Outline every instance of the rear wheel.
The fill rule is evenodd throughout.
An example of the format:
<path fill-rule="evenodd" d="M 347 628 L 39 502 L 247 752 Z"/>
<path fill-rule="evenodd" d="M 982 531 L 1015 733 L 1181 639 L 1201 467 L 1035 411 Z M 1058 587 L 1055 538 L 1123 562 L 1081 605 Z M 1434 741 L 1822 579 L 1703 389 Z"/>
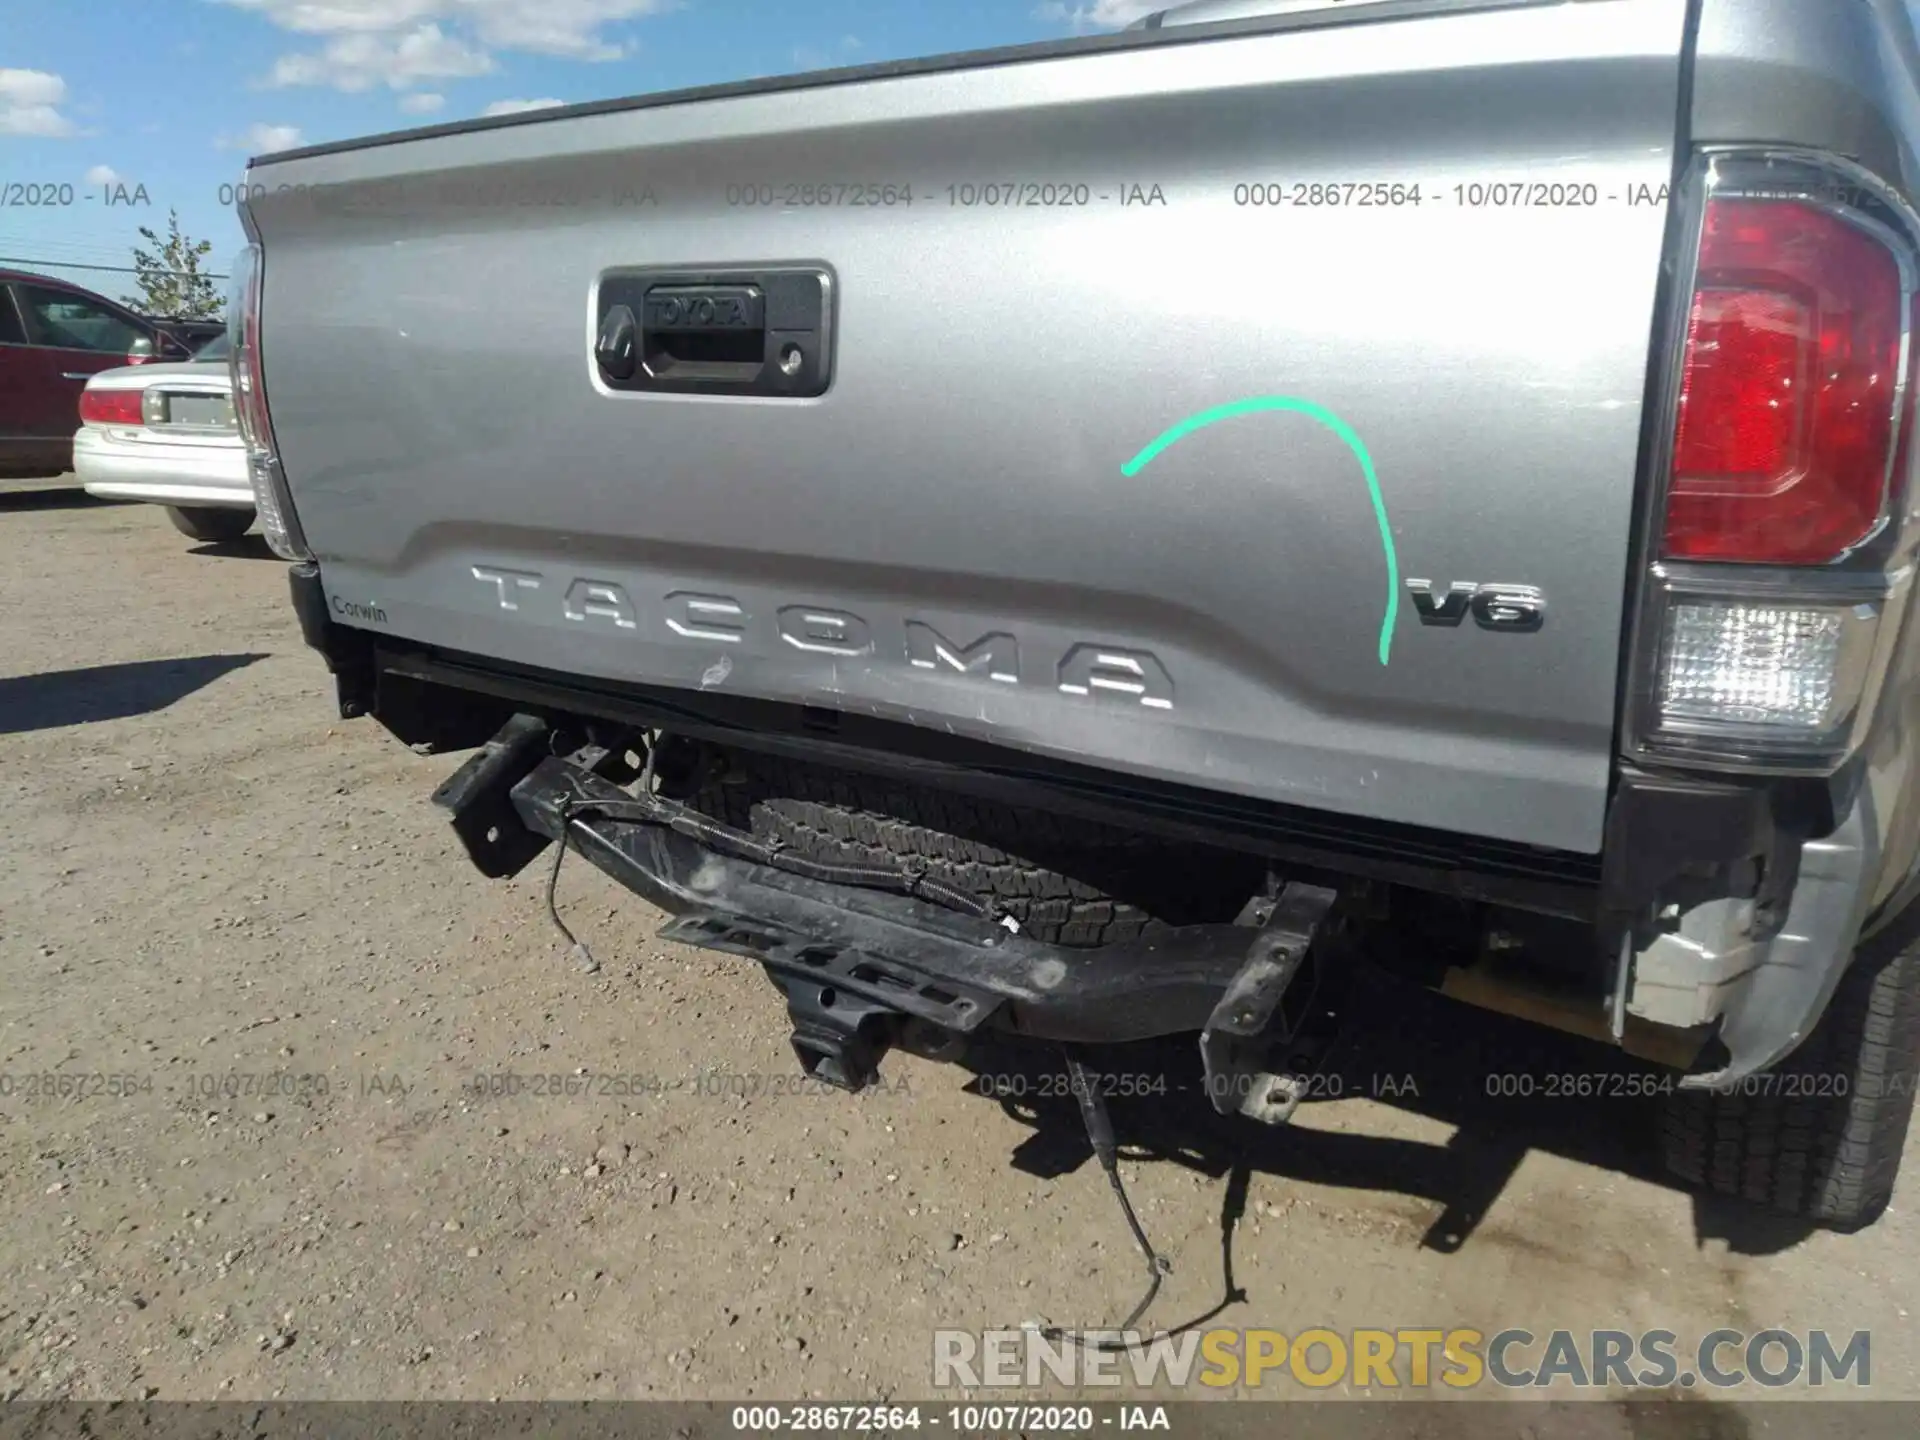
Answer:
<path fill-rule="evenodd" d="M 1805 1042 L 1773 1071 L 1727 1093 L 1687 1091 L 1672 1096 L 1664 1117 L 1662 1141 L 1666 1165 L 1677 1177 L 1713 1192 L 1743 1199 L 1844 1230 L 1873 1223 L 1890 1201 L 1912 1112 L 1920 1060 L 1920 917 L 1912 913 L 1859 948 L 1822 1019 Z"/>
<path fill-rule="evenodd" d="M 1231 921 L 1265 878 L 1265 864 L 1257 858 L 1167 842 L 1040 809 L 1000 804 L 821 766 L 742 753 L 723 756 L 706 770 L 686 802 L 704 814 L 763 839 L 778 839 L 788 853 L 838 863 L 898 866 L 903 859 L 924 860 L 928 876 L 994 906 L 1020 924 L 1021 932 L 1047 943 L 1088 948 L 1135 938 L 1157 925 Z"/>
<path fill-rule="evenodd" d="M 250 508 L 191 506 L 167 506 L 167 513 L 174 527 L 183 534 L 197 541 L 208 542 L 232 541 L 244 536 L 254 523 L 256 513 Z"/>

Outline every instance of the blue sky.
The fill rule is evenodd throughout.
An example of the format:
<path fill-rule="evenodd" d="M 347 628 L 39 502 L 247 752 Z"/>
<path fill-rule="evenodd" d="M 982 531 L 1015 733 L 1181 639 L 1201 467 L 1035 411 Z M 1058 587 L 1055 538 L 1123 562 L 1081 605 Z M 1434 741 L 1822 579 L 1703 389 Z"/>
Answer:
<path fill-rule="evenodd" d="M 220 189 L 239 179 L 249 153 L 469 118 L 538 102 L 580 102 L 738 79 L 1043 39 L 1113 28 L 1173 0 L 0 0 L 0 261 L 63 276 L 119 299 L 128 292 L 132 276 L 72 266 L 128 266 L 141 224 L 163 231 L 171 207 L 191 237 L 212 241 L 219 271 L 244 241 Z"/>

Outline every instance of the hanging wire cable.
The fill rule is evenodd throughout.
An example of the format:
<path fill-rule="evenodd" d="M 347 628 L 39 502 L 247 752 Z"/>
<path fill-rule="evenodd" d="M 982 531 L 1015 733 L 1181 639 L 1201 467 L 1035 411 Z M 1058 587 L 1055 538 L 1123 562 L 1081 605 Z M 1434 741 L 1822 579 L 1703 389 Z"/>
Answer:
<path fill-rule="evenodd" d="M 1104 1352 L 1128 1350 L 1146 1341 L 1128 1334 L 1151 1306 L 1172 1267 L 1170 1261 L 1155 1250 L 1135 1212 L 1119 1172 L 1117 1143 L 1105 1102 L 1079 1058 L 1070 1050 L 1062 1051 L 1090 1143 L 1116 1197 L 1136 1245 L 1145 1260 L 1149 1275 L 1148 1287 L 1139 1302 L 1116 1328 L 1119 1337 L 1107 1332 L 1090 1332 L 1050 1325 L 1041 1327 L 1039 1332 L 1050 1341 L 1068 1341 Z"/>

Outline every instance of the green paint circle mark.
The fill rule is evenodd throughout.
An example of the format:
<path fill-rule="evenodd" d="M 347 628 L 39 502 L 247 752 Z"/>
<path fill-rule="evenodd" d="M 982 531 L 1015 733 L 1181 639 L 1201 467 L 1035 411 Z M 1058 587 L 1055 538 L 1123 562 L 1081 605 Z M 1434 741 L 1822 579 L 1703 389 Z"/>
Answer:
<path fill-rule="evenodd" d="M 1353 428 L 1331 411 L 1311 401 L 1291 396 L 1262 396 L 1233 401 L 1194 414 L 1166 429 L 1120 468 L 1130 478 L 1178 440 L 1215 423 L 1247 414 L 1269 411 L 1301 413 L 1329 428 L 1350 448 L 1362 468 L 1378 528 L 1387 571 L 1387 599 L 1378 639 L 1378 659 L 1383 666 L 1388 664 L 1393 627 L 1397 618 L 1399 579 L 1395 546 L 1375 467 L 1367 449 Z"/>

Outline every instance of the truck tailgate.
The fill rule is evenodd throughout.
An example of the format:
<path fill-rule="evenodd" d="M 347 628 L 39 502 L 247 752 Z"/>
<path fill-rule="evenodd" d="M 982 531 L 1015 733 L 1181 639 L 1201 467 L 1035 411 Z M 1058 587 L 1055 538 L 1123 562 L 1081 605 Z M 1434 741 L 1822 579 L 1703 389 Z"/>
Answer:
<path fill-rule="evenodd" d="M 1397 3 L 1102 44 L 656 105 L 647 102 L 273 159 L 252 169 L 247 219 L 264 251 L 263 367 L 278 450 L 337 620 L 502 662 L 865 712 L 1210 789 L 1569 850 L 1597 851 L 1609 778 L 1635 478 L 1679 99 L 1685 0 L 1587 0 L 1492 8 Z M 829 371 L 818 397 L 623 391 L 606 382 L 592 354 L 608 285 L 785 268 L 826 278 Z M 1535 603 L 1446 601 L 1461 585 L 1537 590 Z"/>

